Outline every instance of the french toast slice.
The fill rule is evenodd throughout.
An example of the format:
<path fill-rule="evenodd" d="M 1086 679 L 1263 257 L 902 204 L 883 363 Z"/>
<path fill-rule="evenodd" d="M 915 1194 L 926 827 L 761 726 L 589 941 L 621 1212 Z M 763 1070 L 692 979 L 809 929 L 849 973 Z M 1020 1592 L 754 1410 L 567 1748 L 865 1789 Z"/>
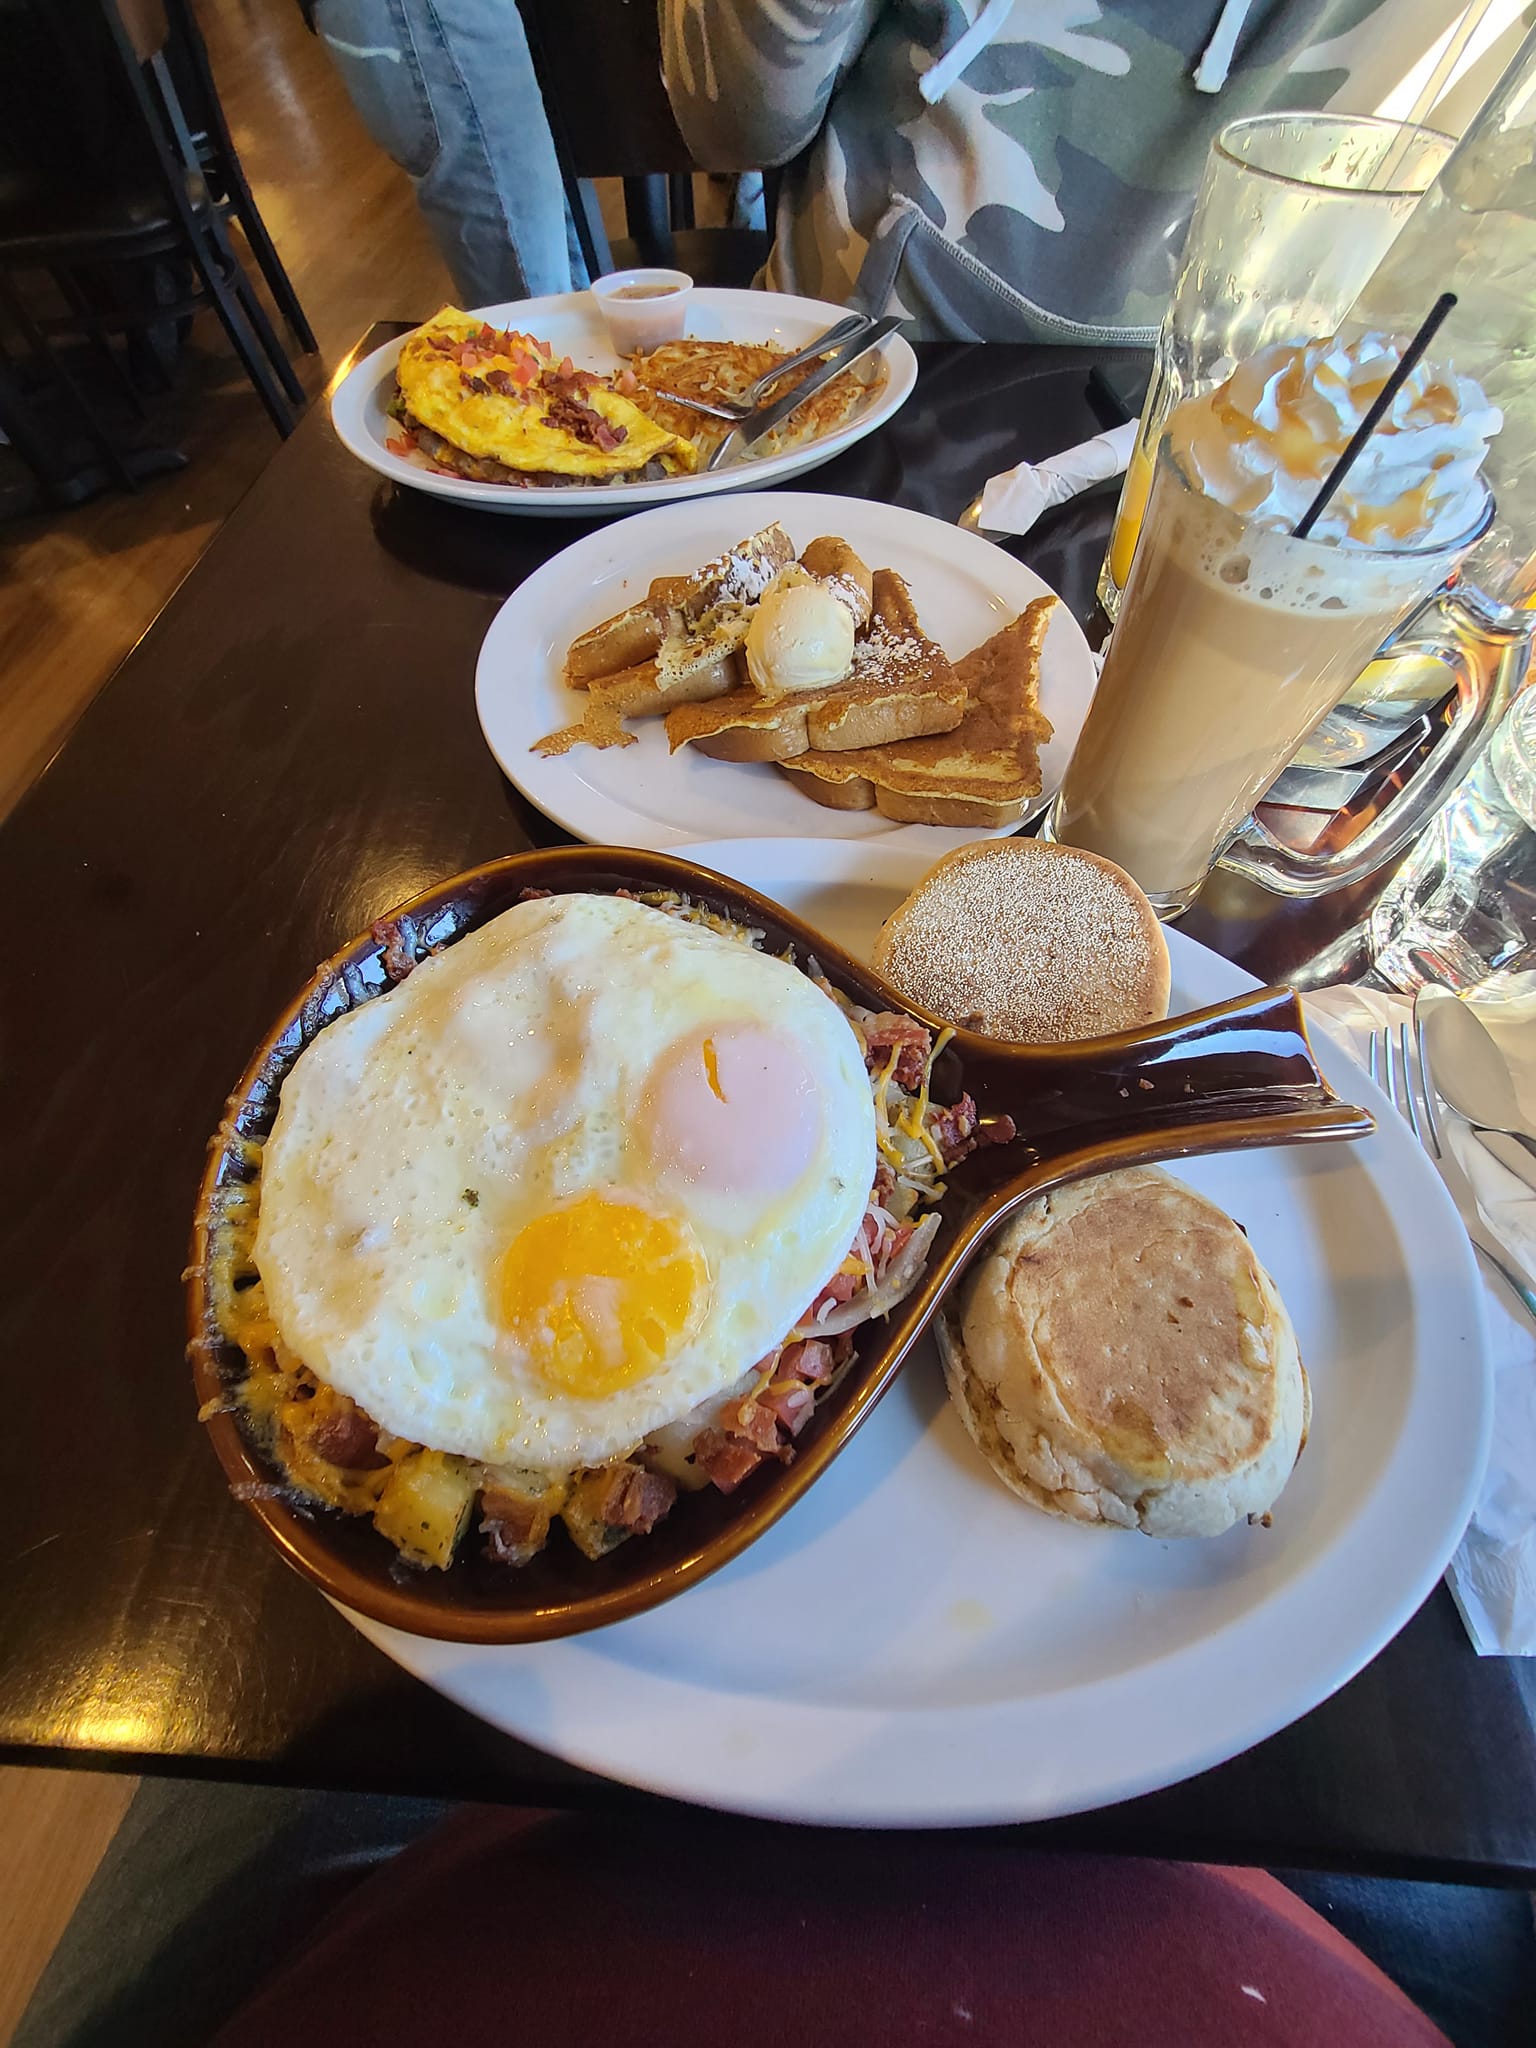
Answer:
<path fill-rule="evenodd" d="M 860 633 L 869 627 L 873 606 L 873 573 L 846 540 L 838 536 L 821 536 L 809 543 L 799 556 L 799 567 L 830 586 L 833 592 L 849 609 Z"/>
<path fill-rule="evenodd" d="M 570 687 L 585 688 L 595 679 L 630 669 L 661 656 L 670 644 L 678 647 L 682 656 L 715 611 L 750 605 L 793 557 L 793 543 L 777 523 L 749 536 L 691 574 L 654 578 L 645 598 L 578 636 L 567 651 L 563 678 Z"/>
<path fill-rule="evenodd" d="M 1032 601 L 1018 617 L 955 665 L 969 696 L 965 714 L 948 733 L 853 751 L 814 750 L 779 764 L 803 793 L 827 807 L 848 810 L 877 809 L 892 821 L 965 826 L 996 826 L 1018 821 L 1042 785 L 1038 751 L 1053 729 L 1037 704 L 1040 657 L 1056 597 L 1047 595 Z"/>
<path fill-rule="evenodd" d="M 740 646 L 722 649 L 702 649 L 692 666 L 665 677 L 654 659 L 608 676 L 594 678 L 585 690 L 581 719 L 536 741 L 530 751 L 545 758 L 564 754 L 580 744 L 600 749 L 633 744 L 636 736 L 626 731 L 623 720 L 660 715 L 672 706 L 720 696 L 740 686 L 746 672 Z"/>
<path fill-rule="evenodd" d="M 785 762 L 813 750 L 839 753 L 947 731 L 960 724 L 966 705 L 966 689 L 942 649 L 922 631 L 908 587 L 896 571 L 879 568 L 872 576 L 872 614 L 867 631 L 855 643 L 852 669 L 845 679 L 826 688 L 767 699 L 748 686 L 707 702 L 681 705 L 667 714 L 667 735 L 672 751 L 689 743 L 711 757 L 736 761 Z"/>

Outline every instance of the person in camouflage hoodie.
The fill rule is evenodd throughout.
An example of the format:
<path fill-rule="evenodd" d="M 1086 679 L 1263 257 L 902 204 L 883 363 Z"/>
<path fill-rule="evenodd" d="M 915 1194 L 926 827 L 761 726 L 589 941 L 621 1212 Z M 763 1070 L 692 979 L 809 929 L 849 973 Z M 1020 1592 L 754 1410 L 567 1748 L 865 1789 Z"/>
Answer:
<path fill-rule="evenodd" d="M 920 336 L 1100 343 L 1150 343 L 1164 313 L 1202 164 L 1217 129 L 1240 114 L 1338 104 L 1359 58 L 1391 31 L 1387 0 L 1055 0 L 660 0 L 665 81 L 681 128 L 700 165 L 715 171 L 786 165 L 766 286 L 908 315 Z"/>

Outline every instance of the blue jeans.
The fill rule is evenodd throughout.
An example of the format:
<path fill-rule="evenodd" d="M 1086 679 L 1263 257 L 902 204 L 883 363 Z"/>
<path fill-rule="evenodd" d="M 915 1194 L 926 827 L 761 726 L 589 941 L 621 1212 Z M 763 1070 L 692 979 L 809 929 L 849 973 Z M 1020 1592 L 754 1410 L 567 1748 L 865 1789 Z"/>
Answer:
<path fill-rule="evenodd" d="M 371 137 L 412 177 L 419 205 L 466 307 L 580 288 L 589 281 L 568 215 L 557 157 L 515 0 L 316 0 L 315 24 Z"/>

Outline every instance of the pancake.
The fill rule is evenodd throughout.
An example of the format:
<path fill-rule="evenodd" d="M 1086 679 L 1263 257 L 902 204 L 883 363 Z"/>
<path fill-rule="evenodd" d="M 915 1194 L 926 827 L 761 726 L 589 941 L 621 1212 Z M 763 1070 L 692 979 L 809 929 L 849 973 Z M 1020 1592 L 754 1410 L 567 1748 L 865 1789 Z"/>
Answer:
<path fill-rule="evenodd" d="M 969 1434 L 1004 1484 L 1033 1505 L 1065 1519 L 1139 1530 L 1158 1538 L 1218 1535 L 1243 1518 L 1264 1520 L 1300 1456 L 1309 1418 L 1309 1394 L 1294 1332 L 1274 1284 L 1233 1219 L 1185 1185 L 1153 1168 L 1131 1168 L 1083 1182 L 1034 1201 L 990 1241 L 958 1301 L 939 1318 L 938 1333 L 949 1390 Z"/>

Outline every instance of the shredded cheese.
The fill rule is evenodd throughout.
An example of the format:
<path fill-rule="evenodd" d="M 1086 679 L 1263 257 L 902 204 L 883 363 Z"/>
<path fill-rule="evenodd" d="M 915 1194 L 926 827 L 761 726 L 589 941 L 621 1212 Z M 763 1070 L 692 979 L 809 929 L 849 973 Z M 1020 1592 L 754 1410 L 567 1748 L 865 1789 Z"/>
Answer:
<path fill-rule="evenodd" d="M 899 1126 L 907 1136 L 917 1139 L 925 1146 L 935 1167 L 942 1173 L 945 1162 L 927 1122 L 930 1100 L 931 1078 L 934 1064 L 954 1034 L 952 1027 L 945 1026 L 937 1037 L 923 1071 L 919 1093 L 911 1099 Z"/>
<path fill-rule="evenodd" d="M 892 1047 L 888 1060 L 878 1076 L 875 1097 L 877 1117 L 877 1145 L 882 1157 L 898 1173 L 906 1162 L 890 1135 L 891 1123 L 888 1100 L 888 1089 L 900 1056 L 901 1047 Z"/>

